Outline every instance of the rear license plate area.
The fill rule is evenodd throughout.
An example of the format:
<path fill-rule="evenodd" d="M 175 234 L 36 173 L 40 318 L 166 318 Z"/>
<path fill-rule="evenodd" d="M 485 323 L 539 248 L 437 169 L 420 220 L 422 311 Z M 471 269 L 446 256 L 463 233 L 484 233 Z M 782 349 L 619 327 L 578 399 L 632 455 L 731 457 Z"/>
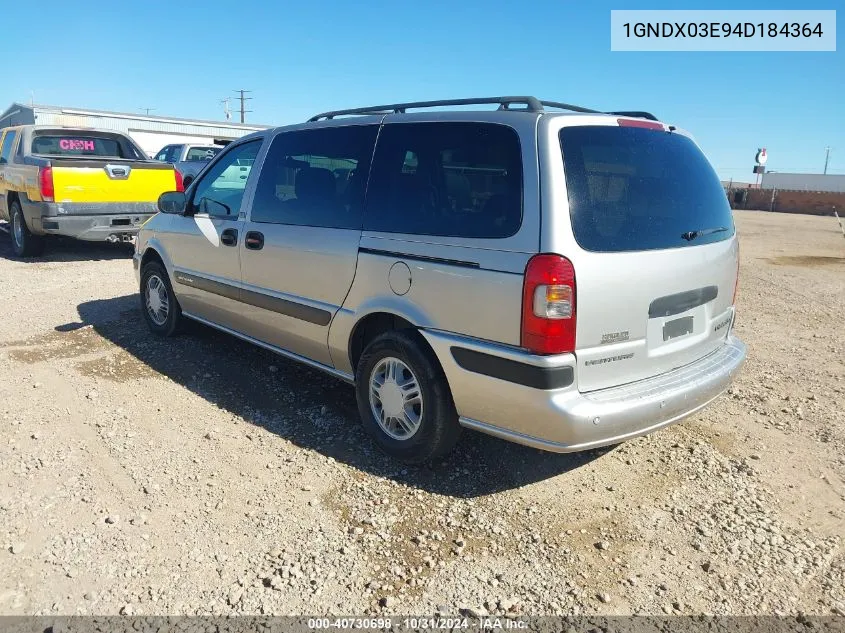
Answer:
<path fill-rule="evenodd" d="M 111 225 L 114 226 L 131 226 L 131 218 L 117 218 L 112 220 Z"/>
<path fill-rule="evenodd" d="M 663 327 L 663 340 L 665 341 L 692 333 L 693 331 L 693 316 L 689 316 L 666 322 Z"/>

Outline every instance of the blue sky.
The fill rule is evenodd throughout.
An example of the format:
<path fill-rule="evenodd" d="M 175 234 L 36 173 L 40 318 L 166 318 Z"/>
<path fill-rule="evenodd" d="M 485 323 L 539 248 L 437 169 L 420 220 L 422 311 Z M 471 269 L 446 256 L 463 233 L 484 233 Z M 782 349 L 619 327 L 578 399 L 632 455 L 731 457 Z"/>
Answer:
<path fill-rule="evenodd" d="M 208 0 L 200 3 L 67 1 L 4 2 L 0 57 L 4 65 L 0 111 L 13 101 L 28 101 L 33 93 L 37 103 L 137 112 L 148 106 L 157 115 L 220 119 L 224 115 L 220 100 L 240 88 L 253 89 L 247 121 L 279 125 L 300 121 L 319 111 L 396 101 L 524 93 L 601 109 L 645 109 L 693 133 L 722 177 L 750 181 L 755 149 L 768 148 L 770 169 L 782 171 L 822 171 L 825 145 L 832 146 L 829 172 L 845 174 L 845 49 L 839 34 L 836 53 L 639 53 L 610 51 L 610 9 L 843 9 L 842 0 L 820 0 L 807 7 L 805 2 L 689 2 L 654 0 L 650 2 L 539 0 L 527 3 L 466 0 L 407 2 L 291 2 Z"/>

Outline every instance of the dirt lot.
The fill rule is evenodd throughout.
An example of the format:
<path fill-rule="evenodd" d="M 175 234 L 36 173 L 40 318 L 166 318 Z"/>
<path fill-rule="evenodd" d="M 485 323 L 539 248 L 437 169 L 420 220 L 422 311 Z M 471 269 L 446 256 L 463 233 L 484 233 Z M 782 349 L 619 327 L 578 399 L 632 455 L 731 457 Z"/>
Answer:
<path fill-rule="evenodd" d="M 685 613 L 745 614 L 845 612 L 845 333 L 845 242 L 833 218 L 738 212 L 742 249 L 738 333 L 749 345 L 749 358 L 735 386 L 707 410 L 667 430 L 608 450 L 568 456 L 542 453 L 466 432 L 453 457 L 422 469 L 403 467 L 380 455 L 359 427 L 351 387 L 201 326 L 167 342 L 151 338 L 141 320 L 128 251 L 68 243 L 56 245 L 44 261 L 16 261 L 5 236 L 0 234 L 0 288 L 5 316 L 0 341 L 0 430 L 0 614 L 58 613 L 203 614 L 397 613 L 474 612 L 538 614 Z"/>

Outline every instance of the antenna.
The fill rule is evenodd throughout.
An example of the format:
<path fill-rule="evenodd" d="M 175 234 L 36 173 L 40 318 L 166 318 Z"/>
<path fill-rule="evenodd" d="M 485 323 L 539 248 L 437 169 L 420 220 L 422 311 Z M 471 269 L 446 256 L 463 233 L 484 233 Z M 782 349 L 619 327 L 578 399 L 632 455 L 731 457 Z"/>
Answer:
<path fill-rule="evenodd" d="M 235 92 L 239 93 L 240 107 L 240 122 L 243 123 L 245 122 L 245 113 L 253 111 L 250 110 L 245 110 L 245 102 L 252 99 L 251 97 L 246 97 L 245 94 L 253 92 L 250 90 L 245 90 L 241 89 L 239 90 L 235 90 Z"/>

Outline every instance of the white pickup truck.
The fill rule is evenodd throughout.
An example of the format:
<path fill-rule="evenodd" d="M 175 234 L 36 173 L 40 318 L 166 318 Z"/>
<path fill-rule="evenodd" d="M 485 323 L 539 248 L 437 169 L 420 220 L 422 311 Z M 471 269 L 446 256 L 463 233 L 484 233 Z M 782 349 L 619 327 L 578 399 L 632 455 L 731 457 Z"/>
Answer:
<path fill-rule="evenodd" d="M 170 163 L 179 171 L 183 178 L 186 187 L 208 163 L 215 156 L 224 148 L 218 145 L 171 144 L 164 147 L 154 156 L 155 160 Z"/>

